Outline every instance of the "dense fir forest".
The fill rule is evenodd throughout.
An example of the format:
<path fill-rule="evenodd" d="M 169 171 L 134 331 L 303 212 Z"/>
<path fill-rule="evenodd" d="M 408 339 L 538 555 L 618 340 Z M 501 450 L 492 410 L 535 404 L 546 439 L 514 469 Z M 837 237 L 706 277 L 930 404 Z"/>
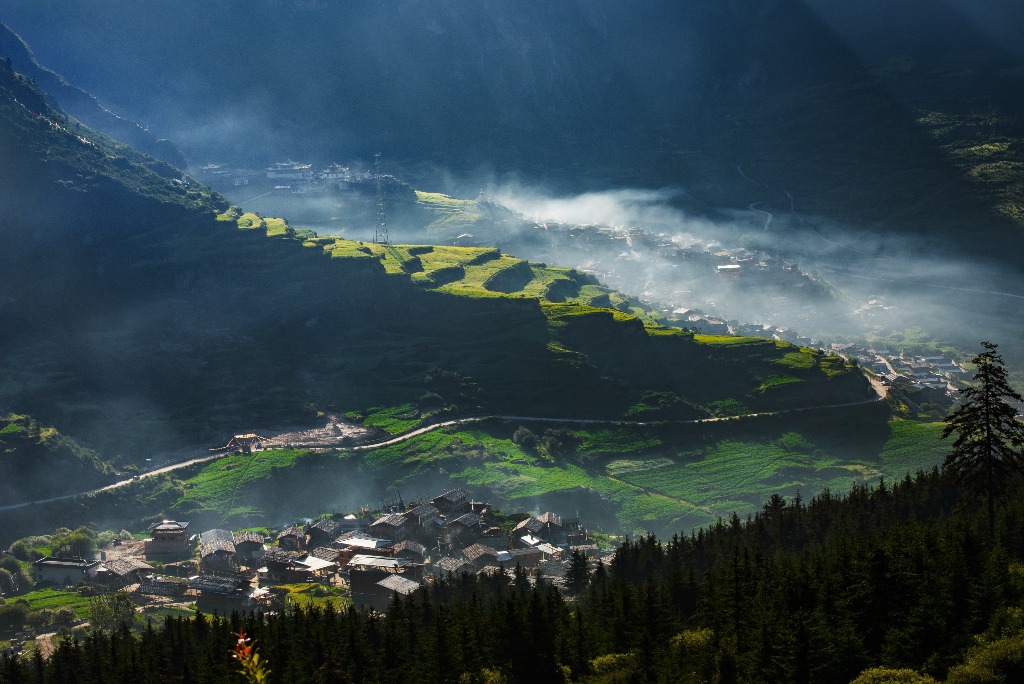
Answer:
<path fill-rule="evenodd" d="M 359 612 L 299 611 L 286 614 L 172 619 L 141 634 L 94 632 L 83 641 L 66 638 L 47 661 L 5 657 L 0 668 L 0 682 L 243 682 L 232 653 L 239 631 L 248 634 L 271 671 L 271 682 L 551 682 L 815 682 L 947 680 L 951 682 L 1020 681 L 1024 673 L 1024 502 L 1019 481 L 998 516 L 995 539 L 990 541 L 985 507 L 960 495 L 950 478 L 936 469 L 896 483 L 854 488 L 846 497 L 824 492 L 809 502 L 773 497 L 753 519 L 721 521 L 712 528 L 662 542 L 648 536 L 627 541 L 609 564 L 589 567 L 574 557 L 565 590 L 533 583 L 517 570 L 490 577 L 460 576 L 393 603 L 386 615 Z"/>

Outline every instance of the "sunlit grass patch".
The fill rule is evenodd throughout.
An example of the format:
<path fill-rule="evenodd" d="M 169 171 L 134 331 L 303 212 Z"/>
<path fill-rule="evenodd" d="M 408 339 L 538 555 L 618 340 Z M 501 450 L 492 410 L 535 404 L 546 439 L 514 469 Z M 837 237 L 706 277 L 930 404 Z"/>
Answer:
<path fill-rule="evenodd" d="M 310 609 L 314 607 L 323 609 L 338 610 L 351 603 L 346 591 L 339 587 L 328 586 L 318 583 L 296 583 L 279 585 L 273 587 L 272 592 L 283 599 L 286 605 L 292 608 Z"/>
<path fill-rule="evenodd" d="M 617 426 L 604 429 L 582 431 L 578 434 L 583 437 L 582 451 L 592 454 L 638 454 L 642 452 L 659 446 L 663 443 L 661 439 L 648 430 L 629 426 Z"/>
<path fill-rule="evenodd" d="M 1010 149 L 1011 145 L 1010 141 L 995 141 L 953 150 L 952 152 L 953 156 L 984 158 L 990 157 L 1007 153 Z"/>
<path fill-rule="evenodd" d="M 923 423 L 909 420 L 895 419 L 890 422 L 891 434 L 884 446 L 878 462 L 890 476 L 899 477 L 908 472 L 913 474 L 920 470 L 926 470 L 941 463 L 950 449 L 950 442 L 940 438 L 946 423 L 938 422 Z"/>
<path fill-rule="evenodd" d="M 1024 163 L 1003 160 L 989 163 L 979 164 L 968 170 L 968 175 L 972 180 L 989 183 L 1006 183 L 1019 179 L 1024 172 Z"/>
<path fill-rule="evenodd" d="M 652 531 L 673 525 L 688 527 L 713 522 L 714 516 L 690 504 L 662 496 L 647 494 L 626 498 L 618 516 L 623 529 L 634 532 L 645 531 Z"/>
<path fill-rule="evenodd" d="M 266 478 L 273 468 L 283 468 L 292 465 L 295 460 L 309 453 L 308 451 L 277 449 L 244 454 L 235 454 L 223 457 L 205 466 L 195 475 L 185 480 L 183 484 L 184 492 L 181 501 L 194 503 L 209 509 L 226 511 L 228 515 L 236 497 L 240 501 L 245 497 L 238 497 L 243 487 L 249 483 Z"/>
<path fill-rule="evenodd" d="M 56 610 L 67 607 L 75 611 L 76 617 L 80 619 L 88 617 L 89 613 L 90 599 L 73 590 L 69 591 L 51 588 L 42 588 L 17 597 L 17 600 L 24 600 L 28 602 L 30 610 L 34 611 L 44 609 Z"/>
<path fill-rule="evenodd" d="M 824 357 L 820 363 L 820 368 L 823 374 L 827 377 L 834 377 L 845 373 L 849 371 L 849 365 L 842 357 Z"/>
<path fill-rule="evenodd" d="M 617 477 L 629 473 L 660 468 L 668 466 L 674 465 L 673 460 L 663 457 L 648 459 L 618 459 L 605 464 L 606 471 L 609 475 Z"/>
<path fill-rule="evenodd" d="M 284 235 L 287 233 L 289 227 L 286 220 L 279 218 L 265 218 L 265 224 L 268 237 Z"/>
<path fill-rule="evenodd" d="M 365 425 L 378 428 L 395 435 L 402 434 L 419 426 L 420 414 L 417 408 L 413 404 L 407 403 L 397 406 L 383 408 L 379 407 L 368 409 L 363 421 Z"/>
<path fill-rule="evenodd" d="M 476 202 L 472 200 L 458 199 L 442 193 L 434 193 L 417 190 L 415 192 L 418 203 L 435 209 L 464 210 L 476 207 Z"/>
<path fill-rule="evenodd" d="M 551 323 L 559 324 L 575 318 L 580 318 L 589 316 L 606 317 L 618 322 L 627 322 L 637 320 L 634 315 L 611 308 L 602 308 L 570 302 L 569 303 L 542 302 L 542 308 Z"/>
<path fill-rule="evenodd" d="M 514 499 L 528 498 L 559 491 L 589 486 L 593 479 L 581 468 L 572 464 L 544 467 L 530 464 L 506 462 L 496 463 L 490 462 L 479 465 L 473 465 L 458 473 L 453 473 L 453 477 L 466 480 L 468 484 L 487 485 L 507 498 Z"/>
<path fill-rule="evenodd" d="M 774 361 L 775 364 L 789 368 L 796 369 L 808 369 L 813 367 L 818 359 L 818 355 L 809 351 L 792 351 L 785 354 L 780 358 Z"/>
<path fill-rule="evenodd" d="M 695 334 L 694 339 L 697 343 L 708 345 L 729 346 L 760 345 L 764 344 L 766 340 L 759 338 L 739 336 L 723 335 L 713 335 Z"/>
<path fill-rule="evenodd" d="M 757 390 L 764 392 L 781 386 L 803 382 L 799 379 L 791 376 L 780 376 L 775 375 L 764 378 Z"/>
<path fill-rule="evenodd" d="M 252 212 L 245 212 L 238 217 L 237 224 L 240 229 L 255 229 L 264 228 L 265 226 L 264 220 L 257 214 Z"/>

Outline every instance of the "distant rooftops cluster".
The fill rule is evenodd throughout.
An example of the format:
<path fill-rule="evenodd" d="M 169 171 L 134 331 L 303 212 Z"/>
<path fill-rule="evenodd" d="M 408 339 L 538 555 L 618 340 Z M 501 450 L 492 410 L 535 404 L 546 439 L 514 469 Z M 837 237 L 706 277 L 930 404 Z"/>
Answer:
<path fill-rule="evenodd" d="M 543 576 L 553 582 L 562 582 L 569 558 L 574 552 L 592 558 L 600 553 L 584 527 L 555 513 L 510 517 L 493 513 L 489 503 L 474 500 L 467 490 L 455 487 L 430 499 L 395 505 L 372 514 L 332 515 L 288 526 L 269 537 L 261 531 L 214 528 L 194 533 L 188 521 L 159 520 L 148 527 L 150 538 L 129 548 L 111 544 L 100 559 L 47 557 L 32 564 L 36 581 L 66 586 L 90 585 L 100 590 L 128 589 L 144 600 L 146 596 L 170 596 L 180 600 L 195 600 L 200 611 L 279 610 L 272 587 L 282 584 L 313 582 L 349 588 L 355 605 L 383 610 L 395 595 L 405 595 L 449 575 L 465 573 L 501 574 L 519 567 L 532 578 Z M 192 573 L 187 580 L 156 575 L 152 561 Z"/>

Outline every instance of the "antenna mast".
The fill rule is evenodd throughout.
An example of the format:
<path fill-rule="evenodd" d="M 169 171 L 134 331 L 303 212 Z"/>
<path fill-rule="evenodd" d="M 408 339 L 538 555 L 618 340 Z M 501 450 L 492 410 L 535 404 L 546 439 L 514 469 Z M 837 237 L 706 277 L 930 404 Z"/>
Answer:
<path fill-rule="evenodd" d="M 377 202 L 377 223 L 375 228 L 374 243 L 382 245 L 390 245 L 385 214 L 384 196 L 384 192 L 381 173 L 380 169 L 381 165 L 381 153 L 375 154 L 375 171 Z"/>

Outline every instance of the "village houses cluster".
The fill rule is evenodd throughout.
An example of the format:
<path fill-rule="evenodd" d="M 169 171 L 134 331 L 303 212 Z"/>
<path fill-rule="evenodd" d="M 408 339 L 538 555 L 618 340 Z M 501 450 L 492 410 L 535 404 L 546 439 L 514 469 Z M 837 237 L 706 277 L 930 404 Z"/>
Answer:
<path fill-rule="evenodd" d="M 335 163 L 316 170 L 311 163 L 288 161 L 274 163 L 262 170 L 230 168 L 219 164 L 208 164 L 198 169 L 197 176 L 202 180 L 216 189 L 241 188 L 256 186 L 277 192 L 304 195 L 323 193 L 329 191 L 343 192 L 376 180 L 376 173 L 367 169 L 363 172 Z M 391 174 L 382 174 L 380 179 L 387 184 L 397 183 L 397 179 Z"/>
<path fill-rule="evenodd" d="M 92 590 L 129 590 L 143 603 L 147 597 L 170 597 L 177 600 L 194 600 L 204 612 L 261 611 L 281 609 L 275 585 L 313 582 L 348 589 L 354 605 L 379 610 L 385 608 L 395 595 L 404 595 L 449 574 L 502 572 L 518 568 L 535 578 L 541 576 L 558 585 L 563 581 L 571 554 L 592 559 L 602 553 L 579 522 L 548 512 L 512 523 L 502 515 L 499 521 L 487 503 L 472 500 L 465 489 L 452 489 L 431 499 L 378 512 L 378 516 L 334 515 L 287 527 L 270 540 L 259 532 L 212 529 L 195 534 L 187 522 L 166 520 L 151 525 L 146 542 L 122 550 L 120 541 L 102 551 L 98 559 L 46 557 L 35 561 L 32 572 L 37 583 L 88 587 Z"/>

